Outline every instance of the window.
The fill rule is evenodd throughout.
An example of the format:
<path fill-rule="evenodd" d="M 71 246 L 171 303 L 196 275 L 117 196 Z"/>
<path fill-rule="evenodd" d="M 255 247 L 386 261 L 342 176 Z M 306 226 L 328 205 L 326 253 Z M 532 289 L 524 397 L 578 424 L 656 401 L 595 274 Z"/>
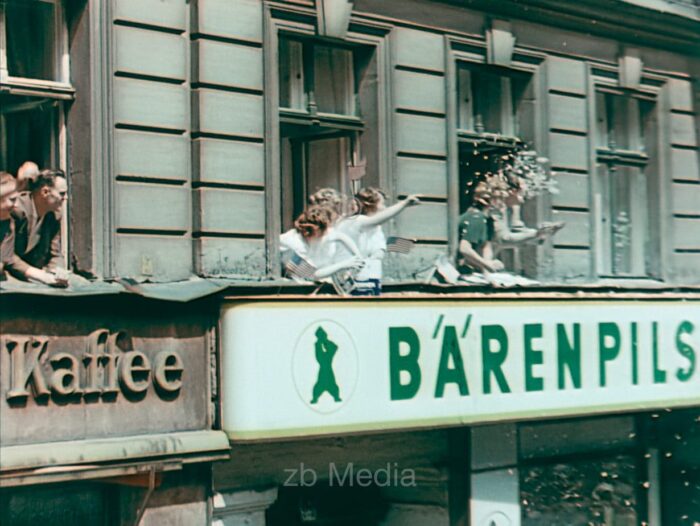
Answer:
<path fill-rule="evenodd" d="M 459 68 L 459 128 L 478 134 L 495 134 L 515 138 L 520 136 L 523 131 L 520 126 L 521 121 L 525 119 L 524 110 L 528 102 L 533 102 L 530 83 L 531 75 L 513 70 L 491 66 L 485 67 L 475 66 Z"/>
<path fill-rule="evenodd" d="M 353 53 L 351 49 L 336 48 L 323 45 L 317 45 L 282 38 L 280 48 L 280 107 L 301 111 L 310 114 L 323 113 L 350 116 L 355 116 Z"/>
<path fill-rule="evenodd" d="M 378 183 L 376 179 L 378 166 L 377 71 L 373 46 L 351 45 L 331 45 L 314 40 L 282 35 L 279 42 L 279 97 L 280 117 L 283 229 L 291 228 L 293 220 L 303 209 L 310 194 L 323 187 L 331 187 L 350 195 L 360 187 Z M 349 181 L 348 165 L 356 164 L 362 157 L 368 160 L 367 176 L 361 181 Z"/>
<path fill-rule="evenodd" d="M 640 505 L 636 489 L 641 483 L 638 476 L 639 468 L 639 459 L 631 455 L 611 455 L 600 458 L 576 459 L 524 467 L 521 474 L 522 522 L 523 526 L 541 526 L 553 524 L 592 524 L 608 526 L 633 526 L 641 523 L 638 509 Z"/>
<path fill-rule="evenodd" d="M 61 30 L 57 27 L 60 7 L 56 1 L 34 0 L 19 2 L 6 2 L 4 8 L 6 24 L 5 29 L 7 68 L 8 76 L 30 79 L 53 80 L 59 80 L 58 43 L 56 39 Z"/>
<path fill-rule="evenodd" d="M 505 161 L 512 152 L 526 143 L 534 141 L 534 88 L 531 74 L 518 70 L 487 65 L 458 63 L 458 96 L 460 159 L 460 188 L 475 188 L 475 182 L 501 170 Z M 472 203 L 471 193 L 460 192 L 460 211 L 465 211 Z"/>
<path fill-rule="evenodd" d="M 650 196 L 648 178 L 652 164 L 647 145 L 652 145 L 655 134 L 654 103 L 629 93 L 599 91 L 596 95 L 597 157 L 599 193 L 596 197 L 600 243 L 598 265 L 600 275 L 624 277 L 641 277 L 648 274 L 645 255 L 648 251 L 650 225 L 647 210 Z"/>
<path fill-rule="evenodd" d="M 0 2 L 0 169 L 15 173 L 24 161 L 33 161 L 43 168 L 59 168 L 62 158 L 59 142 L 63 125 L 63 101 L 72 98 L 72 87 L 68 84 L 67 31 L 64 20 L 62 3 L 58 0 L 26 0 L 18 1 Z"/>
<path fill-rule="evenodd" d="M 59 118 L 58 108 L 53 101 L 40 98 L 8 96 L 0 93 L 0 132 L 2 136 L 0 143 L 0 170 L 7 170 L 14 174 L 24 161 L 30 160 L 36 162 L 39 167 L 54 167 L 58 165 L 59 157 L 57 150 L 58 135 L 57 131 Z"/>
<path fill-rule="evenodd" d="M 576 419 L 523 425 L 519 427 L 520 461 L 519 469 L 522 522 L 523 526 L 542 526 L 554 524 L 579 524 L 607 526 L 630 526 L 646 523 L 645 494 L 641 489 L 643 482 L 648 480 L 648 468 L 639 437 L 642 431 L 633 418 L 628 417 L 591 419 Z"/>

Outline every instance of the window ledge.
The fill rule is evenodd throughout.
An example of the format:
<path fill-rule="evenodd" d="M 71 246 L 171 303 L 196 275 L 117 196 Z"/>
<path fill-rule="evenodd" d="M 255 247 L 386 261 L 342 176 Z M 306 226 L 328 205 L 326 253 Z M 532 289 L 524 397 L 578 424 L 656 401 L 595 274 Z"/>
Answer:
<path fill-rule="evenodd" d="M 597 148 L 596 150 L 597 156 L 599 161 L 608 162 L 620 162 L 641 165 L 647 164 L 649 160 L 649 156 L 641 151 L 618 149 L 613 150 L 606 148 Z"/>
<path fill-rule="evenodd" d="M 32 302 L 44 297 L 87 300 L 91 297 L 113 298 L 128 296 L 138 296 L 151 300 L 185 303 L 207 297 L 292 297 L 312 300 L 317 297 L 351 301 L 360 301 L 367 298 L 338 296 L 331 284 L 301 283 L 286 279 L 246 279 L 194 277 L 184 281 L 156 283 L 138 283 L 125 279 L 118 282 L 92 281 L 66 289 L 58 289 L 36 284 L 7 282 L 0 283 L 0 296 L 9 295 Z M 472 298 L 509 297 L 535 298 L 543 297 L 580 299 L 593 298 L 609 299 L 641 296 L 650 298 L 679 297 L 690 299 L 700 299 L 700 283 L 690 283 L 662 282 L 651 279 L 604 279 L 593 282 L 543 282 L 530 286 L 498 287 L 482 285 L 432 283 L 423 283 L 416 281 L 384 281 L 382 295 L 374 299 L 385 299 L 434 297 L 453 298 L 467 297 Z"/>
<path fill-rule="evenodd" d="M 360 129 L 364 127 L 364 122 L 360 117 L 339 114 L 321 113 L 311 114 L 307 111 L 284 108 L 280 108 L 280 118 L 284 123 L 293 124 L 316 125 L 330 127 L 342 127 L 356 129 Z"/>
<path fill-rule="evenodd" d="M 5 81 L 0 83 L 0 92 L 5 92 L 13 95 L 28 96 L 40 96 L 57 99 L 70 100 L 74 99 L 75 94 L 75 90 L 70 84 L 48 81 L 42 81 L 33 79 L 15 78 L 11 77 Z"/>
<path fill-rule="evenodd" d="M 459 141 L 472 143 L 476 145 L 484 145 L 504 147 L 516 147 L 524 144 L 524 141 L 517 137 L 485 132 L 481 133 L 463 129 L 459 129 L 457 130 Z"/>

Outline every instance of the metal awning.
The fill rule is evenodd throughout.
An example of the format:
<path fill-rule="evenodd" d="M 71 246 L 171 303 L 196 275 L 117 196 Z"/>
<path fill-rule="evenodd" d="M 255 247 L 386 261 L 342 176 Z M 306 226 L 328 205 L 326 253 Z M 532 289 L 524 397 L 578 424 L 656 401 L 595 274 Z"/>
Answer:
<path fill-rule="evenodd" d="M 4 487 L 65 480 L 106 477 L 139 473 L 156 465 L 159 471 L 179 469 L 184 464 L 228 459 L 229 445 L 227 435 L 221 431 L 207 430 L 159 434 L 19 445 L 0 448 L 0 488 Z"/>

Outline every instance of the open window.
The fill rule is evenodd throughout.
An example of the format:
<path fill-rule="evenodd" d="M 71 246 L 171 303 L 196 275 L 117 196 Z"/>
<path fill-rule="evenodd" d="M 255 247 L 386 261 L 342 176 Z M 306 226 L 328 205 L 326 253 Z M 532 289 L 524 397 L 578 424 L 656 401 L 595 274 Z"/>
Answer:
<path fill-rule="evenodd" d="M 459 129 L 464 135 L 481 136 L 492 135 L 495 140 L 499 135 L 504 139 L 518 140 L 522 134 L 530 135 L 531 106 L 534 99 L 531 82 L 532 74 L 494 66 L 471 65 L 460 67 L 458 79 L 459 105 Z"/>
<path fill-rule="evenodd" d="M 646 277 L 649 273 L 647 255 L 649 247 L 651 227 L 647 207 L 639 204 L 650 202 L 652 187 L 650 180 L 654 165 L 653 141 L 656 136 L 656 123 L 653 100 L 632 92 L 611 89 L 596 92 L 597 160 L 597 172 L 599 192 L 596 196 L 596 208 L 598 212 L 599 242 L 598 268 L 601 276 L 626 277 Z"/>
<path fill-rule="evenodd" d="M 346 194 L 352 194 L 359 186 L 376 185 L 378 169 L 377 75 L 375 54 L 372 46 L 344 44 L 330 44 L 313 39 L 281 34 L 279 41 L 279 115 L 280 121 L 282 188 L 282 225 L 285 230 L 291 227 L 293 220 L 303 209 L 310 194 L 323 187 L 332 187 Z M 357 164 L 363 158 L 367 159 L 367 175 L 360 181 L 350 181 L 348 166 Z"/>
<path fill-rule="evenodd" d="M 64 15 L 63 3 L 59 0 L 25 0 L 21 1 L 0 2 L 0 169 L 15 173 L 24 161 L 33 161 L 43 168 L 59 168 L 62 160 L 60 141 L 63 125 L 64 101 L 72 99 L 73 91 L 68 78 L 67 30 Z"/>
<path fill-rule="evenodd" d="M 460 149 L 460 189 L 473 187 L 476 181 L 498 171 L 508 155 L 524 144 L 534 140 L 534 86 L 532 74 L 514 69 L 488 65 L 461 63 L 458 67 L 458 133 Z M 471 205 L 470 193 L 460 192 L 460 210 L 463 211 Z"/>
<path fill-rule="evenodd" d="M 55 167 L 59 165 L 60 157 L 59 153 L 60 105 L 51 99 L 17 96 L 0 94 L 0 165 L 0 169 L 15 174 L 24 161 L 32 161 L 41 167 Z"/>

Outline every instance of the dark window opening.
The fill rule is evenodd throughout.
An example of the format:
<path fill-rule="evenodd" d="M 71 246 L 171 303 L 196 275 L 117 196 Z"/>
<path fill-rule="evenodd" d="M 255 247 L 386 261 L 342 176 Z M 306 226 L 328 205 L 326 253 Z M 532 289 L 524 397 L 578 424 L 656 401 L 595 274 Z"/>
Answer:
<path fill-rule="evenodd" d="M 12 77 L 18 77 L 53 81 L 58 79 L 58 26 L 59 7 L 56 1 L 42 0 L 9 1 L 4 5 L 8 75 Z"/>
<path fill-rule="evenodd" d="M 641 484 L 639 478 L 638 459 L 630 455 L 611 455 L 604 458 L 552 463 L 538 466 L 524 466 L 521 471 L 522 526 L 549 526 L 557 524 L 615 526 L 634 526 L 639 524 L 637 489 Z"/>
<path fill-rule="evenodd" d="M 41 98 L 6 95 L 0 95 L 0 170 L 16 173 L 18 168 L 26 161 L 32 161 L 42 168 L 49 168 L 58 167 L 59 157 L 58 153 L 59 115 L 61 104 L 54 100 Z"/>
<path fill-rule="evenodd" d="M 471 65 L 459 69 L 458 93 L 459 99 L 459 128 L 477 134 L 494 134 L 509 137 L 517 137 L 527 140 L 532 140 L 532 113 L 534 106 L 534 95 L 531 75 L 523 72 L 490 66 Z"/>
<path fill-rule="evenodd" d="M 279 46 L 280 163 L 282 175 L 282 228 L 287 231 L 306 204 L 309 196 L 320 188 L 331 187 L 347 195 L 353 194 L 359 187 L 378 184 L 379 156 L 378 138 L 379 134 L 376 50 L 371 46 L 353 45 L 333 46 L 310 39 L 281 36 Z M 363 159 L 367 160 L 367 175 L 360 181 L 350 181 L 347 167 L 358 163 Z"/>

